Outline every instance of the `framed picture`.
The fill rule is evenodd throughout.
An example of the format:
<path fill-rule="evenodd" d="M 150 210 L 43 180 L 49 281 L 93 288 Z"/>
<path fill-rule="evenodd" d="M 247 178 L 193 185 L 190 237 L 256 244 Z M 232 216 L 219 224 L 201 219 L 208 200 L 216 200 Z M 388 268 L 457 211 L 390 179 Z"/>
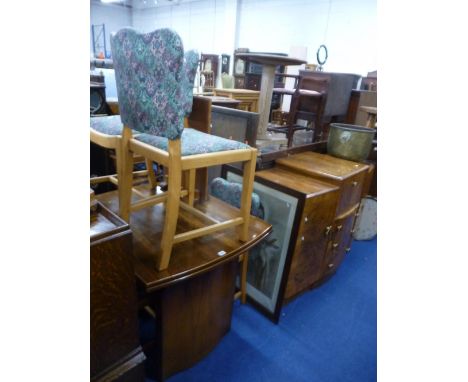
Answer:
<path fill-rule="evenodd" d="M 221 57 L 221 73 L 224 73 L 229 74 L 230 58 L 230 56 L 226 54 L 222 54 Z"/>
<path fill-rule="evenodd" d="M 244 75 L 245 71 L 245 64 L 244 60 L 237 58 L 235 61 L 234 70 L 234 74 L 237 75 Z"/>
<path fill-rule="evenodd" d="M 254 192 L 259 195 L 263 212 L 263 219 L 272 225 L 272 233 L 258 245 L 249 251 L 246 292 L 249 300 L 271 319 L 275 322 L 278 322 L 292 254 L 296 235 L 295 228 L 298 224 L 299 217 L 297 215 L 299 199 L 292 194 L 285 192 L 269 182 L 254 180 Z M 242 183 L 241 169 L 224 165 L 222 172 L 222 177 L 231 182 Z"/>

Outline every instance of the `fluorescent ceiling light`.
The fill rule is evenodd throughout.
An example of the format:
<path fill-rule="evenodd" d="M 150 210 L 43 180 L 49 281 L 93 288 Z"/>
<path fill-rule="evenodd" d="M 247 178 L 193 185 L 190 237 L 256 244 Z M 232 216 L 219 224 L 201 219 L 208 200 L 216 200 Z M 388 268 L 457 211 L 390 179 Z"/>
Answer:
<path fill-rule="evenodd" d="M 114 3 L 121 2 L 121 0 L 101 0 L 102 3 Z"/>

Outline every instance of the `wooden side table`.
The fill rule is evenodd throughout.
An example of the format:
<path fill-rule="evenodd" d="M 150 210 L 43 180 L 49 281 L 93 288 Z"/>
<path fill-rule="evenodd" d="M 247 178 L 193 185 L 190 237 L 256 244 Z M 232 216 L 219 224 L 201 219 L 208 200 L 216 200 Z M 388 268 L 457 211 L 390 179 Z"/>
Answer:
<path fill-rule="evenodd" d="M 239 109 L 248 111 L 253 112 L 258 112 L 258 105 L 260 93 L 259 91 L 250 90 L 246 89 L 223 89 L 218 88 L 214 89 L 214 96 L 233 98 L 242 102 L 238 106 Z"/>
<path fill-rule="evenodd" d="M 139 343 L 137 312 L 137 298 L 132 255 L 132 233 L 127 223 L 98 202 L 95 211 L 91 213 L 90 230 L 90 265 L 91 277 L 90 300 L 90 356 L 91 382 L 118 381 L 144 381 L 144 366 L 145 356 Z"/>
<path fill-rule="evenodd" d="M 231 97 L 217 96 L 202 96 L 211 100 L 212 105 L 225 107 L 237 109 L 241 103 L 242 101 L 235 99 Z"/>

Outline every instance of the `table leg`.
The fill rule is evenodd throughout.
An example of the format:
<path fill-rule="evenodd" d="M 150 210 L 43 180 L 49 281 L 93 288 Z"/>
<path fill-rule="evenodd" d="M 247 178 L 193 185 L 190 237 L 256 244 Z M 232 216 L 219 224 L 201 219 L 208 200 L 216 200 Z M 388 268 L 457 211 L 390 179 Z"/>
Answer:
<path fill-rule="evenodd" d="M 259 98 L 259 103 L 258 107 L 259 113 L 259 122 L 258 131 L 257 135 L 258 139 L 267 139 L 267 134 L 268 120 L 271 104 L 275 72 L 275 66 L 269 65 L 263 65 L 261 84 L 261 88 Z"/>
<path fill-rule="evenodd" d="M 281 145 L 287 145 L 287 140 L 283 134 L 269 134 L 267 133 L 270 112 L 276 66 L 272 65 L 263 65 L 261 87 L 258 104 L 259 121 L 256 145 L 261 151 L 262 147 L 274 145 L 279 149 Z"/>

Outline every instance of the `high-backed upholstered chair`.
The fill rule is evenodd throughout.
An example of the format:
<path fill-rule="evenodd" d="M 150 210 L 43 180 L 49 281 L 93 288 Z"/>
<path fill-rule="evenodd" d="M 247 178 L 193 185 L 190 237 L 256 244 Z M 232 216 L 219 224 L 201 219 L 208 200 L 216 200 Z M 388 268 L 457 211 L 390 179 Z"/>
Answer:
<path fill-rule="evenodd" d="M 239 239 L 243 241 L 247 240 L 253 182 L 257 150 L 245 144 L 206 134 L 190 128 L 184 128 L 184 117 L 190 113 L 192 106 L 194 79 L 199 55 L 191 51 L 184 54 L 183 44 L 178 34 L 169 29 L 160 29 L 147 34 L 141 34 L 130 28 L 123 28 L 110 38 L 115 71 L 121 118 L 124 125 L 123 137 L 122 182 L 118 183 L 122 190 L 120 204 L 120 213 L 123 219 L 130 221 L 130 212 L 156 203 L 165 202 L 165 215 L 161 246 L 161 251 L 157 256 L 157 266 L 159 270 L 167 269 L 173 245 L 180 242 L 238 225 Z M 232 162 L 244 162 L 244 174 L 243 193 L 239 217 L 223 222 L 218 222 L 193 207 L 194 197 L 195 173 L 196 169 Z M 149 201 L 131 203 L 131 157 L 135 152 L 164 166 L 168 171 L 168 191 L 155 196 Z M 202 216 L 212 224 L 201 228 L 175 235 L 179 208 L 183 208 L 197 216 Z M 189 171 L 188 191 L 181 191 L 181 183 L 182 171 Z M 179 199 L 188 193 L 188 204 Z M 134 137 L 132 133 L 132 129 L 142 133 Z"/>

